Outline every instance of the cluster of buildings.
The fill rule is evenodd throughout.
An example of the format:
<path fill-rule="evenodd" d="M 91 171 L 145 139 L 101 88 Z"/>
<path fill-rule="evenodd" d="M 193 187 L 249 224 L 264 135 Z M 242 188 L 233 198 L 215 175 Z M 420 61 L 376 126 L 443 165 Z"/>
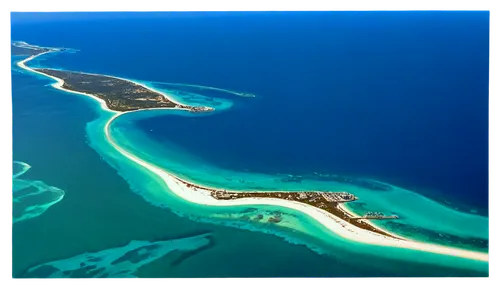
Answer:
<path fill-rule="evenodd" d="M 383 213 L 379 212 L 366 212 L 364 216 L 367 217 L 383 217 L 384 215 Z"/>
<path fill-rule="evenodd" d="M 321 196 L 328 202 L 346 202 L 353 201 L 357 199 L 354 195 L 346 192 L 321 192 Z"/>
<path fill-rule="evenodd" d="M 308 197 L 306 193 L 302 192 L 301 193 L 300 192 L 298 196 L 299 198 L 300 199 L 307 199 L 307 197 Z"/>
<path fill-rule="evenodd" d="M 357 198 L 352 194 L 345 192 L 322 192 L 318 191 L 310 192 L 244 192 L 229 192 L 225 190 L 215 190 L 211 192 L 211 196 L 217 199 L 224 199 L 222 200 L 235 199 L 245 197 L 263 197 L 278 198 L 287 200 L 300 201 L 315 205 L 322 204 L 320 205 L 324 207 L 333 203 L 342 203 L 357 200 Z"/>
<path fill-rule="evenodd" d="M 380 212 L 366 212 L 364 216 L 360 218 L 375 219 L 398 219 L 399 217 L 400 216 L 394 215 L 389 215 L 387 216 Z"/>
<path fill-rule="evenodd" d="M 301 201 L 306 201 L 310 203 L 322 203 L 326 201 L 326 203 L 339 203 L 353 201 L 357 199 L 354 195 L 346 192 L 326 192 L 317 191 L 313 192 L 299 192 L 294 195 L 295 199 Z"/>
<path fill-rule="evenodd" d="M 218 190 L 210 192 L 213 198 L 214 197 L 216 199 L 234 199 L 238 198 L 238 195 L 234 193 L 230 193 L 225 190 Z"/>
<path fill-rule="evenodd" d="M 214 110 L 214 108 L 202 106 L 190 106 L 177 104 L 176 106 L 175 104 L 175 108 L 179 108 L 188 109 L 192 112 L 202 112 Z"/>
<path fill-rule="evenodd" d="M 321 192 L 317 191 L 319 192 L 302 192 L 298 193 L 298 199 L 301 200 L 305 200 L 309 199 L 310 202 L 314 202 L 324 200 L 327 202 L 332 203 L 346 202 L 353 201 L 357 199 L 354 195 L 346 192 Z"/>
<path fill-rule="evenodd" d="M 196 107 L 191 107 L 190 110 L 192 112 L 201 112 L 210 111 L 214 109 L 210 107 L 198 106 L 194 106 Z"/>

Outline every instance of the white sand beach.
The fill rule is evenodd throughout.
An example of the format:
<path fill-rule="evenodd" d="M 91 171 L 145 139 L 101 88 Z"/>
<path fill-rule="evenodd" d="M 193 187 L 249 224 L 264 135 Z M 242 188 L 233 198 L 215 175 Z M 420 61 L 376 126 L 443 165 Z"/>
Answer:
<path fill-rule="evenodd" d="M 73 93 L 90 97 L 96 100 L 100 103 L 102 109 L 107 111 L 116 113 L 120 113 L 120 112 L 109 109 L 105 101 L 91 94 L 69 90 L 63 88 L 64 82 L 64 80 L 35 70 L 27 66 L 26 63 L 27 63 L 32 60 L 41 55 L 49 53 L 54 51 L 49 51 L 47 52 L 46 52 L 31 56 L 23 60 L 18 62 L 17 64 L 19 67 L 29 71 L 35 73 L 48 77 L 55 80 L 57 82 L 52 84 L 52 87 L 67 92 Z"/>

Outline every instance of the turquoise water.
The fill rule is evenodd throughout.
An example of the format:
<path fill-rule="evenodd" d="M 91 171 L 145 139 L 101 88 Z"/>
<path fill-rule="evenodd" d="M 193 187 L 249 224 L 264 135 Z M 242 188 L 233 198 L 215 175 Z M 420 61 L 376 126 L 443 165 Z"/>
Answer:
<path fill-rule="evenodd" d="M 97 115 L 97 119 L 87 124 L 86 128 L 88 144 L 99 153 L 106 162 L 118 171 L 121 176 L 126 179 L 132 190 L 154 205 L 171 211 L 177 215 L 195 221 L 272 234 L 282 238 L 294 245 L 305 245 L 316 253 L 340 261 L 349 267 L 356 265 L 356 270 L 366 268 L 380 276 L 419 275 L 439 276 L 444 275 L 480 275 L 487 272 L 487 263 L 414 251 L 367 245 L 345 240 L 333 234 L 310 218 L 298 212 L 278 207 L 212 207 L 193 205 L 173 195 L 159 178 L 131 162 L 113 149 L 104 137 L 103 128 L 113 113 L 101 110 L 98 104 L 91 99 L 53 90 L 61 96 L 73 96 L 80 101 L 87 101 Z M 477 215 L 458 212 L 415 193 L 393 186 L 389 190 L 375 191 L 352 184 L 317 178 L 306 178 L 298 182 L 289 179 L 294 177 L 290 175 L 273 176 L 266 174 L 244 173 L 221 169 L 201 160 L 187 150 L 170 142 L 157 142 L 148 137 L 147 133 L 135 126 L 136 121 L 146 118 L 156 118 L 168 125 L 168 118 L 174 116 L 183 116 L 187 119 L 217 115 L 233 106 L 230 100 L 226 98 L 207 100 L 207 96 L 183 92 L 177 89 L 179 99 L 188 103 L 207 104 L 220 108 L 214 114 L 192 114 L 182 111 L 151 110 L 125 114 L 116 119 L 111 126 L 111 137 L 124 148 L 139 157 L 164 168 L 182 177 L 202 184 L 239 190 L 260 189 L 285 190 L 322 189 L 336 191 L 340 190 L 352 192 L 361 198 L 362 207 L 352 205 L 353 210 L 374 209 L 381 211 L 390 211 L 402 217 L 401 223 L 441 232 L 445 232 L 463 238 L 487 239 L 487 218 Z M 82 260 L 82 253 L 75 256 L 51 263 L 59 270 L 68 269 L 74 271 L 77 262 Z M 282 212 L 284 219 L 280 225 L 270 225 L 266 219 L 273 211 Z M 109 270 L 104 267 L 103 273 L 137 275 L 136 268 L 125 267 L 126 272 L 121 272 L 122 268 Z M 100 252 L 103 257 L 119 257 L 124 250 L 120 248 L 111 248 Z M 261 222 L 253 219 L 260 214 L 265 216 Z M 101 264 L 93 265 L 101 269 L 110 258 Z M 417 211 L 423 206 L 428 210 L 424 213 Z M 372 265 L 374 260 L 379 261 L 377 268 Z M 465 248 L 475 249 L 474 245 L 465 245 Z M 440 220 L 436 223 L 435 216 L 439 216 Z M 354 275 L 343 271 L 345 276 Z M 451 242 L 439 241 L 444 245 Z M 467 227 L 457 227 L 465 223 Z M 48 80 L 38 77 L 43 82 Z M 148 246 L 144 243 L 137 246 Z"/>
<path fill-rule="evenodd" d="M 110 126 L 111 137 L 120 146 L 138 157 L 195 183 L 237 190 L 307 190 L 350 191 L 360 199 L 348 205 L 354 212 L 379 211 L 400 216 L 398 221 L 374 221 L 378 225 L 411 239 L 488 253 L 487 126 L 488 16 L 484 14 L 362 13 L 349 14 L 286 14 L 276 15 L 258 14 L 203 16 L 190 14 L 142 19 L 132 15 L 112 21 L 95 19 L 86 22 L 84 14 L 72 16 L 80 20 L 31 23 L 26 18 L 13 29 L 13 37 L 49 46 L 73 46 L 80 49 L 46 55 L 30 62 L 30 66 L 66 69 L 107 74 L 133 79 L 168 93 L 183 103 L 217 108 L 213 113 L 193 114 L 184 111 L 154 110 L 129 113 L 118 117 Z M 14 161 L 14 173 L 13 277 L 225 277 L 488 276 L 488 263 L 410 250 L 363 244 L 340 238 L 305 214 L 285 208 L 259 205 L 240 207 L 210 207 L 188 203 L 171 192 L 161 179 L 118 153 L 104 137 L 103 128 L 113 114 L 102 110 L 94 99 L 52 89 L 52 80 L 22 70 L 13 64 Z M 284 217 L 278 225 L 267 221 L 277 211 Z M 45 35 L 44 31 L 56 28 L 67 37 Z M 241 97 L 242 92 L 256 93 L 256 97 Z"/>

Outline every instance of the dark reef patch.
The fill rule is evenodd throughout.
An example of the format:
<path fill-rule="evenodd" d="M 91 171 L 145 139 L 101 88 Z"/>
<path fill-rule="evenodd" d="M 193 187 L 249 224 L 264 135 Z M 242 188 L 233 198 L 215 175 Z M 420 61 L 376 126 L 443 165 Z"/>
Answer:
<path fill-rule="evenodd" d="M 258 210 L 257 208 L 247 208 L 239 212 L 242 213 L 247 213 L 254 212 Z"/>
<path fill-rule="evenodd" d="M 173 261 L 172 260 L 171 266 L 176 266 L 178 265 L 187 259 L 199 253 L 215 246 L 216 245 L 215 240 L 213 237 L 208 237 L 209 243 L 204 246 L 194 250 L 190 251 L 186 251 L 181 254 L 178 258 Z"/>
<path fill-rule="evenodd" d="M 301 183 L 303 179 L 302 177 L 298 176 L 292 176 L 290 177 L 285 177 L 280 179 L 281 182 L 290 182 Z"/>

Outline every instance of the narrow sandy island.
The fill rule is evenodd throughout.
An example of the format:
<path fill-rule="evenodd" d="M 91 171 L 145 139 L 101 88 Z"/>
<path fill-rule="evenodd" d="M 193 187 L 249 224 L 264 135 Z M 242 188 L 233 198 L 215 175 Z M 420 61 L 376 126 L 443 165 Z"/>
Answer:
<path fill-rule="evenodd" d="M 63 88 L 64 81 L 60 79 L 37 71 L 25 65 L 27 62 L 42 54 L 32 56 L 18 63 L 18 66 L 29 71 L 47 76 L 57 81 L 53 86 L 58 89 L 91 97 L 99 101 L 102 108 L 115 113 L 106 124 L 104 128 L 104 132 L 107 139 L 112 146 L 125 157 L 139 165 L 147 169 L 161 178 L 172 192 L 184 200 L 201 205 L 218 206 L 257 205 L 266 205 L 279 206 L 296 210 L 308 215 L 336 234 L 343 238 L 362 243 L 384 246 L 410 249 L 488 262 L 488 254 L 484 253 L 437 245 L 428 243 L 418 242 L 396 237 L 390 237 L 360 228 L 349 223 L 339 218 L 324 210 L 300 202 L 271 198 L 243 198 L 235 200 L 218 200 L 213 197 L 205 190 L 197 188 L 195 184 L 188 186 L 188 184 L 172 174 L 156 166 L 137 157 L 123 149 L 114 141 L 109 132 L 109 126 L 117 117 L 124 114 L 137 111 L 121 112 L 113 111 L 109 109 L 104 101 L 90 94 L 69 90 Z M 346 212 L 350 211 L 344 208 Z"/>

